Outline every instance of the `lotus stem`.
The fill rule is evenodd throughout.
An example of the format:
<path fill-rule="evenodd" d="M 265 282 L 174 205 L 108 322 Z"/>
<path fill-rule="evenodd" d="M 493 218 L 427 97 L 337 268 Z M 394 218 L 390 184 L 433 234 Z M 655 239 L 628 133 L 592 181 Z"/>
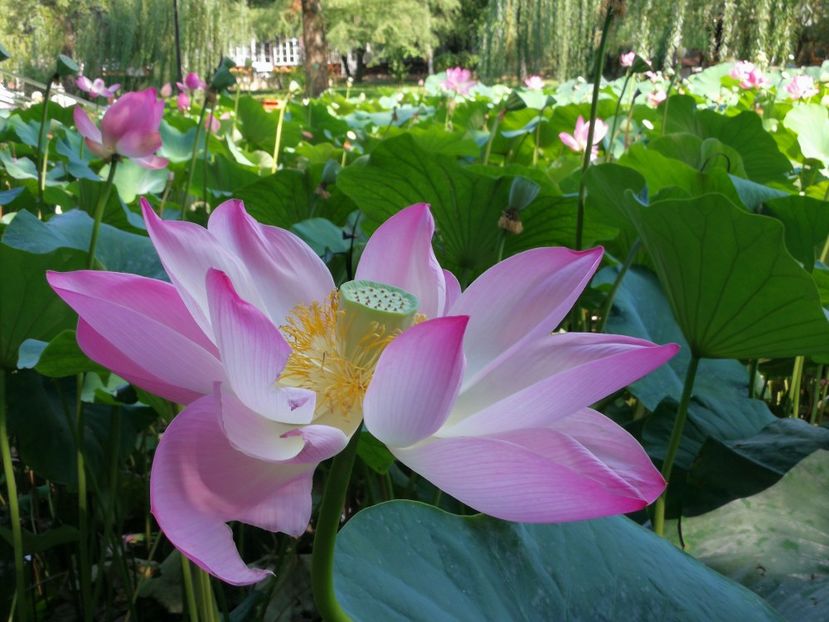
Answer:
<path fill-rule="evenodd" d="M 483 165 L 488 165 L 491 154 L 492 146 L 497 135 L 500 124 L 506 112 L 504 108 L 501 108 L 496 115 L 490 135 L 486 145 L 482 160 Z"/>
<path fill-rule="evenodd" d="M 586 186 L 585 173 L 591 162 L 591 158 L 595 124 L 597 116 L 598 99 L 605 58 L 605 53 L 609 29 L 613 16 L 613 3 L 608 3 L 603 24 L 600 41 L 596 54 L 590 115 L 586 147 L 584 154 L 579 185 L 575 242 L 575 250 L 581 250 L 583 244 L 584 210 L 586 195 Z"/>
<path fill-rule="evenodd" d="M 37 152 L 38 164 L 37 168 L 38 176 L 38 201 L 39 205 L 43 205 L 44 200 L 43 196 L 44 192 L 43 190 L 45 174 L 45 165 L 43 162 L 43 143 L 46 132 L 46 126 L 48 115 L 48 106 L 52 84 L 58 76 L 56 75 L 51 77 L 47 83 L 43 101 L 43 105 L 37 143 Z M 40 172 L 43 168 L 44 172 Z"/>
<path fill-rule="evenodd" d="M 356 432 L 344 450 L 334 458 L 326 483 L 317 523 L 313 546 L 313 553 L 311 565 L 311 578 L 314 600 L 320 615 L 325 622 L 351 622 L 337 600 L 333 582 L 334 552 L 336 537 L 359 442 L 359 432 Z"/>
<path fill-rule="evenodd" d="M 87 486 L 85 467 L 84 438 L 84 417 L 83 404 L 81 396 L 84 382 L 84 374 L 78 374 L 76 378 L 76 418 L 75 427 L 76 449 L 76 463 L 78 487 L 79 571 L 84 622 L 91 622 L 92 618 L 93 605 L 91 585 L 91 565 L 88 546 L 88 519 Z"/>
<path fill-rule="evenodd" d="M 800 396 L 800 392 L 805 360 L 805 356 L 796 356 L 789 390 L 789 401 L 791 405 L 791 410 L 790 417 L 795 419 L 799 418 Z"/>
<path fill-rule="evenodd" d="M 660 536 L 664 536 L 664 530 L 667 489 L 675 459 L 677 454 L 686 420 L 694 383 L 700 359 L 697 355 L 692 353 L 691 359 L 687 370 L 681 397 L 665 458 L 663 462 L 661 473 L 666 482 L 666 489 L 657 500 L 654 509 L 654 515 L 653 524 L 655 533 Z"/>
<path fill-rule="evenodd" d="M 187 603 L 187 610 L 191 622 L 199 622 L 199 618 L 198 609 L 196 604 L 192 572 L 189 560 L 186 556 L 180 554 L 185 594 L 185 598 Z"/>
<path fill-rule="evenodd" d="M 618 121 L 618 115 L 621 107 L 621 103 L 623 99 L 630 79 L 632 75 L 630 68 L 626 74 L 621 92 L 616 104 L 608 142 L 608 148 L 605 159 L 606 163 L 610 161 L 612 157 L 613 145 L 617 129 Z"/>
<path fill-rule="evenodd" d="M 0 454 L 2 454 L 3 469 L 7 487 L 15 565 L 15 603 L 17 615 L 16 619 L 22 622 L 26 622 L 29 618 L 26 606 L 26 586 L 23 545 L 19 505 L 14 471 L 11 456 L 10 445 L 6 421 L 5 383 L 6 375 L 4 370 L 0 370 Z"/>
<path fill-rule="evenodd" d="M 99 196 L 93 216 L 93 223 L 87 255 L 87 261 L 86 268 L 91 269 L 93 268 L 100 227 L 104 212 L 109 199 L 114 182 L 114 178 L 118 160 L 114 156 L 110 163 L 110 167 L 104 189 Z"/>
<path fill-rule="evenodd" d="M 182 201 L 182 220 L 188 220 L 189 197 L 189 192 L 195 170 L 195 165 L 198 153 L 199 141 L 201 135 L 201 131 L 204 124 L 206 112 L 210 108 L 209 99 L 209 92 L 208 90 L 200 113 L 196 128 L 193 147 Z"/>
<path fill-rule="evenodd" d="M 285 114 L 290 98 L 290 90 L 285 100 L 284 104 L 280 111 L 277 124 L 275 136 L 275 141 L 271 169 L 271 173 L 274 174 L 278 167 L 281 140 Z"/>
<path fill-rule="evenodd" d="M 597 328 L 597 332 L 604 332 L 616 295 L 623 279 L 635 258 L 641 246 L 641 239 L 637 238 L 631 246 L 625 259 L 618 273 L 610 291 L 603 305 L 601 312 L 600 320 Z"/>

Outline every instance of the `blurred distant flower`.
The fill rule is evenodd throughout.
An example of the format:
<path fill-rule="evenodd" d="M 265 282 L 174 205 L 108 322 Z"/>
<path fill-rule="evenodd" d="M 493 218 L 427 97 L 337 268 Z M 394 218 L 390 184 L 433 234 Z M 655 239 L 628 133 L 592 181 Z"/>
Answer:
<path fill-rule="evenodd" d="M 163 85 L 160 90 L 160 94 L 162 98 L 167 98 L 171 97 L 173 92 L 172 85 L 168 82 Z"/>
<path fill-rule="evenodd" d="M 539 75 L 533 75 L 528 77 L 523 81 L 526 87 L 532 90 L 539 90 L 543 89 L 544 85 L 544 81 Z"/>
<path fill-rule="evenodd" d="M 214 116 L 213 112 L 206 115 L 204 122 L 205 128 L 211 133 L 215 134 L 221 129 L 221 125 L 219 120 Z"/>
<path fill-rule="evenodd" d="M 76 86 L 82 91 L 94 97 L 105 97 L 109 102 L 113 100 L 121 85 L 117 83 L 107 87 L 102 79 L 98 78 L 91 80 L 85 76 L 79 76 L 76 80 Z"/>
<path fill-rule="evenodd" d="M 661 103 L 667 99 L 667 94 L 664 90 L 660 89 L 656 89 L 649 92 L 647 96 L 647 104 L 654 108 L 658 107 Z"/>
<path fill-rule="evenodd" d="M 785 89 L 792 99 L 809 99 L 818 93 L 818 90 L 813 79 L 807 75 L 799 75 L 792 78 L 792 80 L 786 85 Z"/>
<path fill-rule="evenodd" d="M 471 89 L 475 84 L 471 71 L 467 69 L 458 67 L 448 68 L 445 73 L 446 75 L 445 79 L 441 82 L 441 86 L 444 90 L 453 92 L 462 95 L 467 95 Z"/>
<path fill-rule="evenodd" d="M 176 83 L 180 90 L 184 91 L 186 90 L 191 92 L 197 90 L 203 90 L 207 88 L 207 84 L 202 80 L 198 74 L 194 72 L 190 72 L 185 77 L 183 82 Z"/>
<path fill-rule="evenodd" d="M 753 63 L 746 61 L 739 61 L 733 67 L 729 75 L 734 78 L 740 81 L 740 87 L 744 89 L 762 88 L 768 85 L 768 81 L 758 67 Z"/>
<path fill-rule="evenodd" d="M 632 66 L 636 56 L 636 53 L 633 51 L 629 51 L 620 55 L 620 66 L 627 68 Z"/>
<path fill-rule="evenodd" d="M 145 168 L 159 169 L 167 165 L 167 160 L 153 155 L 162 145 L 159 128 L 164 108 L 163 101 L 157 99 L 155 89 L 151 88 L 143 91 L 126 93 L 107 109 L 103 116 L 99 130 L 81 106 L 76 106 L 73 113 L 76 128 L 84 138 L 89 149 L 100 158 L 109 161 L 116 155 L 131 159 Z"/>
<path fill-rule="evenodd" d="M 177 107 L 180 112 L 186 112 L 190 107 L 190 99 L 189 95 L 185 92 L 180 92 L 177 96 L 176 101 Z"/>
<path fill-rule="evenodd" d="M 573 135 L 565 132 L 559 134 L 560 139 L 567 147 L 576 152 L 583 153 L 587 148 L 589 124 L 585 122 L 582 116 L 578 116 Z M 591 160 L 595 159 L 598 155 L 598 145 L 606 135 L 608 130 L 607 124 L 602 120 L 597 118 L 595 122 L 595 126 L 593 134 L 593 145 L 591 151 Z"/>

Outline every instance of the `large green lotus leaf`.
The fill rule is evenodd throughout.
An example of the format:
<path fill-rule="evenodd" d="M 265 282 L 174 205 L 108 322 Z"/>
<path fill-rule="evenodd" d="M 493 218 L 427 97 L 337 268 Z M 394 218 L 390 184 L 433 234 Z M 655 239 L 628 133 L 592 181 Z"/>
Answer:
<path fill-rule="evenodd" d="M 740 199 L 734 186 L 725 171 L 716 169 L 711 173 L 703 173 L 683 162 L 664 155 L 658 151 L 646 147 L 640 144 L 635 144 L 618 160 L 620 164 L 638 171 L 645 178 L 649 195 L 653 196 L 665 189 L 677 188 L 692 196 L 713 192 L 718 192 L 727 196 L 733 201 L 739 203 Z"/>
<path fill-rule="evenodd" d="M 685 200 L 663 200 L 644 207 L 628 192 L 629 212 L 650 254 L 679 324 L 693 352 L 702 358 L 772 358 L 829 352 L 829 322 L 823 312 L 814 282 L 785 249 L 783 225 L 774 219 L 749 213 L 737 207 L 723 195 L 711 194 Z"/>
<path fill-rule="evenodd" d="M 756 622 L 780 619 L 777 613 L 755 594 L 709 569 L 664 540 L 624 516 L 556 525 L 535 525 L 503 522 L 486 516 L 459 517 L 425 504 L 408 501 L 394 501 L 367 508 L 348 522 L 337 539 L 335 562 L 335 586 L 340 603 L 352 619 L 417 622 L 502 620 L 519 621 L 558 620 L 655 620 L 674 622 L 751 620 Z"/>
<path fill-rule="evenodd" d="M 788 158 L 779 149 L 773 137 L 764 129 L 760 116 L 750 111 L 745 111 L 735 116 L 727 116 L 711 110 L 697 110 L 694 99 L 686 95 L 674 95 L 669 100 L 667 129 L 669 133 L 679 132 L 695 134 L 703 139 L 714 138 L 739 152 L 746 173 L 749 179 L 763 183 L 775 180 L 783 180 L 792 168 Z"/>
<path fill-rule="evenodd" d="M 714 569 L 742 583 L 762 596 L 788 619 L 806 622 L 826 620 L 829 597 L 829 497 L 826 493 L 826 483 L 829 479 L 829 451 L 819 450 L 802 461 L 772 487 L 754 496 L 734 501 L 707 514 L 682 520 L 683 534 L 688 551 Z"/>
<path fill-rule="evenodd" d="M 647 419 L 643 431 L 643 441 L 650 455 L 659 460 L 664 458 L 690 358 L 690 351 L 656 277 L 649 271 L 635 267 L 627 272 L 616 295 L 613 308 L 607 323 L 607 331 L 650 340 L 657 343 L 678 343 L 681 347 L 680 352 L 667 363 L 631 385 L 629 389 L 653 415 Z M 748 372 L 744 365 L 734 360 L 703 359 L 699 365 L 688 416 L 676 464 L 684 469 L 688 469 L 708 437 L 725 441 L 751 437 L 776 419 L 764 401 L 748 398 Z M 594 280 L 594 286 L 610 283 L 617 274 L 617 268 L 605 268 Z"/>
<path fill-rule="evenodd" d="M 807 271 L 811 272 L 814 267 L 816 255 L 822 249 L 829 234 L 829 202 L 805 196 L 792 195 L 784 198 L 777 198 L 766 203 L 769 213 L 782 221 L 785 226 L 785 238 L 788 249 Z"/>
<path fill-rule="evenodd" d="M 93 222 L 89 215 L 79 210 L 73 210 L 54 217 L 45 223 L 29 212 L 23 211 L 18 213 L 3 235 L 3 243 L 27 252 L 42 254 L 51 252 L 60 248 L 69 248 L 81 251 L 85 254 L 88 249 Z M 150 240 L 147 236 L 126 232 L 107 224 L 101 224 L 96 249 L 96 258 L 106 270 L 137 274 L 154 278 L 166 278 L 165 273 L 155 250 Z"/>
<path fill-rule="evenodd" d="M 506 206 L 511 179 L 495 179 L 466 170 L 452 158 L 428 153 L 419 148 L 411 137 L 405 134 L 379 143 L 365 163 L 359 162 L 345 168 L 338 175 L 337 186 L 356 203 L 366 216 L 360 226 L 369 233 L 405 206 L 421 202 L 430 203 L 440 235 L 435 246 L 441 262 L 465 281 L 495 263 L 499 230 L 497 224 L 502 211 Z"/>
<path fill-rule="evenodd" d="M 477 158 L 482 150 L 466 132 L 458 131 L 446 131 L 442 126 L 425 128 L 415 127 L 403 129 L 396 127 L 390 127 L 387 134 L 389 138 L 405 133 L 411 135 L 419 147 L 427 152 L 463 158 Z"/>
<path fill-rule="evenodd" d="M 183 129 L 170 124 L 166 119 L 161 122 L 159 130 L 162 140 L 162 147 L 157 154 L 175 164 L 189 161 L 192 157 L 193 144 L 195 140 L 196 128 L 190 123 L 188 129 Z"/>
<path fill-rule="evenodd" d="M 78 345 L 75 330 L 64 330 L 48 342 L 29 338 L 20 345 L 17 367 L 21 369 L 34 369 L 41 374 L 48 377 L 64 377 L 94 371 L 102 375 L 106 374 L 107 370 L 91 360 L 83 353 Z"/>
<path fill-rule="evenodd" d="M 138 196 L 146 194 L 159 193 L 163 191 L 167 183 L 168 171 L 164 169 L 155 170 L 140 166 L 131 160 L 127 159 L 120 162 L 116 167 L 114 182 L 120 197 L 125 203 L 130 203 Z M 109 172 L 108 166 L 101 170 L 101 176 L 105 177 Z"/>
<path fill-rule="evenodd" d="M 0 342 L 0 368 L 14 369 L 17 363 L 19 346 L 27 339 L 49 340 L 63 330 L 74 327 L 76 316 L 57 296 L 45 281 L 46 270 L 66 271 L 84 268 L 86 254 L 72 249 L 61 249 L 45 254 L 33 254 L 2 243 L 0 247 Z"/>
<path fill-rule="evenodd" d="M 17 448 L 24 463 L 43 477 L 56 482 L 75 486 L 77 481 L 74 428 L 75 378 L 49 379 L 29 370 L 22 370 L 7 377 L 9 431 L 17 438 Z M 113 448 L 113 406 L 98 404 L 85 404 L 85 455 L 88 471 L 100 482 L 108 472 L 107 461 Z M 134 447 L 137 433 L 151 423 L 154 418 L 148 408 L 124 406 L 121 420 L 119 453 L 122 458 L 128 455 Z"/>
<path fill-rule="evenodd" d="M 774 420 L 757 434 L 749 438 L 723 442 L 714 438 L 707 439 L 694 462 L 688 478 L 689 494 L 687 490 L 683 512 L 686 516 L 705 512 L 734 499 L 751 496 L 771 486 L 803 459 L 818 450 L 829 450 L 829 429 L 811 425 L 803 420 L 789 418 Z"/>
<path fill-rule="evenodd" d="M 795 133 L 802 153 L 806 158 L 814 158 L 821 161 L 825 166 L 829 166 L 829 111 L 826 106 L 819 104 L 805 104 L 801 103 L 793 106 L 784 119 L 783 124 Z"/>
<path fill-rule="evenodd" d="M 239 98 L 238 117 L 239 123 L 238 128 L 245 140 L 255 148 L 262 149 L 273 154 L 279 111 L 265 112 L 261 102 L 249 96 L 245 95 Z M 280 145 L 281 149 L 287 146 L 295 146 L 302 137 L 302 125 L 287 111 L 283 123 Z"/>
<path fill-rule="evenodd" d="M 253 217 L 262 223 L 287 228 L 306 219 L 316 216 L 324 217 L 338 224 L 343 223 L 353 207 L 323 198 L 312 192 L 307 173 L 286 169 L 258 180 L 235 191 L 234 196 L 244 202 L 247 210 Z"/>
<path fill-rule="evenodd" d="M 668 157 L 682 161 L 698 171 L 710 172 L 715 169 L 721 169 L 731 174 L 745 177 L 746 173 L 742 162 L 742 158 L 737 151 L 714 138 L 703 139 L 696 135 L 688 133 L 676 133 L 659 137 L 648 144 L 649 148 L 658 151 Z"/>

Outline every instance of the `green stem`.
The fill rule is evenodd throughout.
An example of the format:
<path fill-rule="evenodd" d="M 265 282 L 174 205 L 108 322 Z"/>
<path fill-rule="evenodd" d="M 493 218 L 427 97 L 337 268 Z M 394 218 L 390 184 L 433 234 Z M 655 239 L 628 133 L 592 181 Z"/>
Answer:
<path fill-rule="evenodd" d="M 6 421 L 5 383 L 6 375 L 4 370 L 0 369 L 0 451 L 2 455 L 3 469 L 7 487 L 15 565 L 16 605 L 17 619 L 24 622 L 29 618 L 26 606 L 26 590 L 24 556 L 19 504 Z"/>
<path fill-rule="evenodd" d="M 821 385 L 825 368 L 823 364 L 818 366 L 818 367 L 815 377 L 812 401 L 812 406 L 810 416 L 810 423 L 813 425 L 817 425 L 818 406 L 819 406 L 821 395 Z"/>
<path fill-rule="evenodd" d="M 497 135 L 499 127 L 505 113 L 505 109 L 501 108 L 497 114 L 493 123 L 493 127 L 486 145 L 482 161 L 484 165 L 488 165 L 491 154 L 492 146 Z"/>
<path fill-rule="evenodd" d="M 316 526 L 311 567 L 311 578 L 314 600 L 320 615 L 325 622 L 350 622 L 350 618 L 341 607 L 336 598 L 333 579 L 334 549 L 336 537 L 359 442 L 359 432 L 356 432 L 342 452 L 334 458 L 326 483 Z"/>
<path fill-rule="evenodd" d="M 609 29 L 613 16 L 613 3 L 608 3 L 603 24 L 600 42 L 596 54 L 590 115 L 586 148 L 584 154 L 579 185 L 575 246 L 575 250 L 581 250 L 583 242 L 584 216 L 584 210 L 586 195 L 586 171 L 590 164 L 591 158 L 595 125 L 597 115 L 598 99 L 605 58 L 605 53 Z"/>
<path fill-rule="evenodd" d="M 663 137 L 666 134 L 669 105 L 670 96 L 674 86 L 676 79 L 679 74 L 675 71 L 673 76 L 672 76 L 666 91 L 666 97 L 664 102 L 664 106 L 662 128 L 662 133 Z"/>
<path fill-rule="evenodd" d="M 235 133 L 238 114 L 238 110 L 240 98 L 241 88 L 237 82 L 236 88 L 234 104 L 234 112 L 232 121 L 231 136 L 231 140 L 234 140 Z"/>
<path fill-rule="evenodd" d="M 617 131 L 617 125 L 618 115 L 621 107 L 621 103 L 623 99 L 630 79 L 632 75 L 630 68 L 626 74 L 622 89 L 615 108 L 608 144 L 608 148 L 605 159 L 606 163 L 610 161 L 612 157 L 614 139 Z"/>
<path fill-rule="evenodd" d="M 789 400 L 792 409 L 790 415 L 791 418 L 799 418 L 800 394 L 800 390 L 802 379 L 805 360 L 805 356 L 799 356 L 795 358 L 793 371 L 789 394 Z"/>
<path fill-rule="evenodd" d="M 198 610 L 196 604 L 193 580 L 191 567 L 188 558 L 180 553 L 180 558 L 182 567 L 183 579 L 188 614 L 191 622 L 199 622 Z"/>
<path fill-rule="evenodd" d="M 637 238 L 631 246 L 625 260 L 620 269 L 604 303 L 601 311 L 600 320 L 597 328 L 597 332 L 604 332 L 617 292 L 626 273 L 632 264 L 638 252 L 641 245 L 641 239 Z"/>
<path fill-rule="evenodd" d="M 276 128 L 274 149 L 272 161 L 271 174 L 275 173 L 278 167 L 278 163 L 280 150 L 280 146 L 285 113 L 290 99 L 290 92 L 280 110 L 280 112 Z"/>
<path fill-rule="evenodd" d="M 198 579 L 199 590 L 202 618 L 205 622 L 215 622 L 216 618 L 216 611 L 209 574 L 203 570 L 199 568 L 196 572 Z"/>
<path fill-rule="evenodd" d="M 539 121 L 535 129 L 533 151 L 533 155 L 532 162 L 533 166 L 537 165 L 540 148 L 540 136 L 541 126 L 543 118 L 543 107 L 538 118 Z"/>
<path fill-rule="evenodd" d="M 45 191 L 46 173 L 48 166 L 48 156 L 49 140 L 47 135 L 46 143 L 43 155 L 41 159 L 42 161 L 39 173 L 39 185 L 38 189 L 39 197 L 42 203 Z"/>
<path fill-rule="evenodd" d="M 759 364 L 759 359 L 756 358 L 751 360 L 749 368 L 749 398 L 754 399 L 756 396 L 756 392 L 755 388 Z"/>
<path fill-rule="evenodd" d="M 48 106 L 52 84 L 58 76 L 52 76 L 47 83 L 46 89 L 44 94 L 43 105 L 37 143 L 38 173 L 38 199 L 39 205 L 43 205 L 43 193 L 44 177 L 45 173 L 41 173 L 41 170 L 46 167 L 43 164 L 43 144 L 46 133 L 46 127 L 48 115 Z"/>
<path fill-rule="evenodd" d="M 182 202 L 182 220 L 188 220 L 188 215 L 190 188 L 195 170 L 195 165 L 198 153 L 199 141 L 205 118 L 206 113 L 210 107 L 208 102 L 209 90 L 205 97 L 196 128 L 191 156 Z"/>
<path fill-rule="evenodd" d="M 118 160 L 114 156 L 110 163 L 110 167 L 105 186 L 98 199 L 93 217 L 93 224 L 87 256 L 87 260 L 86 269 L 92 269 L 94 264 L 95 254 L 101 221 L 112 190 Z"/>
<path fill-rule="evenodd" d="M 499 235 L 497 255 L 497 263 L 502 261 L 505 248 L 505 243 L 507 235 L 505 229 L 499 229 Z"/>
<path fill-rule="evenodd" d="M 84 410 L 81 396 L 84 382 L 84 374 L 78 374 L 76 378 L 76 414 L 75 427 L 76 449 L 76 463 L 78 486 L 79 570 L 84 621 L 88 622 L 92 620 L 93 605 L 91 585 L 91 564 L 89 554 L 88 522 L 89 514 L 88 510 L 87 485 L 85 466 L 85 457 Z"/>
<path fill-rule="evenodd" d="M 682 393 L 678 409 L 661 472 L 667 484 L 670 480 L 673 465 L 677 454 L 686 420 L 696 374 L 698 366 L 700 360 L 697 355 L 692 353 L 691 359 L 687 370 Z M 653 525 L 655 533 L 664 537 L 664 527 L 667 492 L 667 488 L 658 499 L 655 505 Z"/>

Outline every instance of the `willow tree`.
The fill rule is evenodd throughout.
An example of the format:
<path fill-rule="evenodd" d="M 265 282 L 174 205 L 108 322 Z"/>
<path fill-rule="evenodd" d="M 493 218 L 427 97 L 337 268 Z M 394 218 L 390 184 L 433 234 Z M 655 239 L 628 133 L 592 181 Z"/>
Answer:
<path fill-rule="evenodd" d="M 355 80 L 361 80 L 364 74 L 366 54 L 370 50 L 374 60 L 391 60 L 414 56 L 429 58 L 438 42 L 438 33 L 453 16 L 459 5 L 458 0 L 431 0 L 426 2 L 419 0 L 328 0 L 325 5 L 329 45 L 341 53 L 354 52 L 356 59 Z"/>

